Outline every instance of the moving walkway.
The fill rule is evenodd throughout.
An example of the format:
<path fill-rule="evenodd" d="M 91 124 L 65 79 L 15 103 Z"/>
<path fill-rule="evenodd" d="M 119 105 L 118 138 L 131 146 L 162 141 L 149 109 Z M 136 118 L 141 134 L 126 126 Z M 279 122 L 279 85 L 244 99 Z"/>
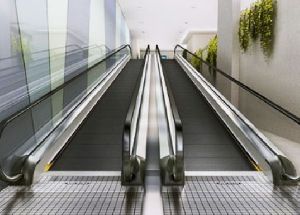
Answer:
<path fill-rule="evenodd" d="M 186 52 L 202 61 L 211 73 L 219 72 L 231 81 L 236 82 L 244 87 L 248 89 L 247 87 L 201 59 L 182 47 L 177 45 L 174 50 L 174 60 L 166 60 L 161 58 L 160 51 L 158 45 L 156 48 L 157 55 L 159 59 L 159 69 L 163 71 L 161 75 L 164 77 L 167 90 L 166 94 L 170 97 L 173 121 L 182 122 L 182 134 L 184 149 L 184 165 L 186 171 L 248 171 L 259 170 L 270 176 L 270 180 L 276 185 L 284 183 L 297 183 L 296 171 L 291 161 L 273 144 L 248 120 L 213 86 L 214 80 L 206 78 L 191 65 L 183 56 Z M 271 101 L 249 88 L 249 90 L 253 95 L 263 99 L 267 103 L 275 105 Z M 215 78 L 215 73 L 210 75 Z"/>
<path fill-rule="evenodd" d="M 139 96 L 143 94 L 145 79 L 145 74 L 148 60 L 149 46 L 147 49 L 144 60 L 138 60 L 130 59 L 130 46 L 125 45 L 109 53 L 95 65 L 70 79 L 60 86 L 1 122 L 1 143 L 2 150 L 1 179 L 9 183 L 17 183 L 32 184 L 44 170 L 45 165 L 47 170 L 64 171 L 122 171 L 122 163 L 127 163 L 126 159 L 131 159 L 130 164 L 136 158 L 136 140 L 129 143 L 130 148 L 129 157 L 122 160 L 122 141 L 127 141 L 127 135 L 134 139 L 139 120 L 139 114 L 135 114 L 140 110 L 141 102 Z M 63 99 L 61 110 L 54 113 L 55 103 L 59 103 Z M 20 131 L 16 139 L 15 131 Z M 140 164 L 136 164 L 134 172 L 138 168 Z M 133 174 L 131 169 L 125 174 Z M 88 82 L 89 77 L 94 79 Z M 128 132 L 128 123 L 131 128 Z M 50 114 L 46 112 L 50 109 Z"/>
<path fill-rule="evenodd" d="M 237 200 L 246 210 L 250 205 L 254 211 L 281 212 L 280 202 L 294 200 L 292 195 L 287 198 L 286 193 L 293 193 L 294 189 L 279 191 L 273 190 L 273 185 L 283 185 L 297 182 L 297 175 L 291 161 L 282 153 L 217 90 L 212 81 L 194 69 L 184 56 L 185 49 L 176 45 L 173 60 L 162 59 L 159 47 L 152 54 L 148 45 L 143 59 L 131 59 L 130 46 L 125 45 L 109 53 L 92 67 L 75 76 L 59 87 L 5 120 L 1 123 L 1 179 L 8 183 L 6 188 L 0 193 L 0 197 L 4 202 L 0 208 L 0 212 L 20 214 L 33 213 L 63 213 L 110 214 L 114 213 L 135 214 L 148 213 L 156 207 L 161 207 L 164 214 L 189 213 L 199 214 L 220 213 L 242 213 L 243 208 L 238 207 Z M 277 201 L 268 208 L 263 208 L 268 202 L 269 192 L 274 192 Z M 286 203 L 285 208 L 291 212 L 297 211 L 299 206 Z M 148 123 L 157 122 L 152 125 L 157 128 L 157 132 L 148 132 Z M 251 191 L 260 195 L 253 194 L 254 199 L 246 200 Z M 157 162 L 159 166 L 154 170 L 149 167 Z M 217 72 L 217 68 L 209 65 L 210 70 Z M 147 115 L 154 110 L 156 116 Z M 153 182 L 151 176 L 160 179 Z M 258 190 L 262 185 L 266 190 Z M 7 186 L 15 184 L 24 186 Z M 224 195 L 231 192 L 235 195 Z M 155 200 L 151 199 L 156 192 Z M 257 204 L 256 199 L 263 204 Z"/>

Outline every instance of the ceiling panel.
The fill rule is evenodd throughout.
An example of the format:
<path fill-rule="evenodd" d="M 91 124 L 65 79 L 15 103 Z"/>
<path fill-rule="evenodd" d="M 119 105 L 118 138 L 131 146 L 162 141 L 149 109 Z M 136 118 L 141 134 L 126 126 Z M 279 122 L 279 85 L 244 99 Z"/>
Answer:
<path fill-rule="evenodd" d="M 139 40 L 139 44 L 141 48 L 146 46 L 148 44 L 152 45 L 159 44 L 162 49 L 172 49 L 182 38 L 186 34 L 188 30 L 217 30 L 217 10 L 218 0 L 118 0 L 130 29 L 132 38 Z"/>

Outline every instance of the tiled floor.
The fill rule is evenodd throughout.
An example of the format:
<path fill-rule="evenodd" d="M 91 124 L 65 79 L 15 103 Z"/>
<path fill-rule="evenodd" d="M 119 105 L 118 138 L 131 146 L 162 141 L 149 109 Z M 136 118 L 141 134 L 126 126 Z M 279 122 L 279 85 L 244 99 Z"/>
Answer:
<path fill-rule="evenodd" d="M 144 193 L 143 189 L 138 187 L 129 189 L 121 186 L 120 177 L 116 176 L 102 177 L 104 176 L 46 176 L 39 183 L 28 188 L 12 186 L 6 188 L 0 192 L 0 214 L 86 214 L 142 214 L 142 209 L 143 199 Z"/>
<path fill-rule="evenodd" d="M 166 214 L 250 214 L 268 214 L 273 215 L 278 214 L 282 215 L 287 214 L 300 214 L 300 190 L 298 186 L 274 188 L 271 183 L 267 182 L 263 176 L 188 176 L 186 179 L 186 183 L 183 189 L 177 189 L 169 187 L 164 187 L 162 191 L 164 210 Z"/>
<path fill-rule="evenodd" d="M 4 189 L 0 193 L 0 214 L 112 214 L 142 214 L 143 209 L 144 191 L 142 187 L 127 188 L 120 185 L 120 176 L 61 176 L 49 175 L 43 177 L 41 181 L 31 187 L 14 186 L 10 186 Z M 187 176 L 184 188 L 162 187 L 162 195 L 164 210 L 164 214 L 236 214 L 240 215 L 249 214 L 270 214 L 268 215 L 300 214 L 300 187 L 295 186 L 285 187 L 273 187 L 261 174 L 256 175 L 216 176 Z"/>

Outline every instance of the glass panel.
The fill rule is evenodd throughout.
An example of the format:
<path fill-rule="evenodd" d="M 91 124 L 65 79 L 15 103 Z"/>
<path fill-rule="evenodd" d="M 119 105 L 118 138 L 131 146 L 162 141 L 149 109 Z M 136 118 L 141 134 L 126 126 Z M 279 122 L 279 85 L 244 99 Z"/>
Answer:
<path fill-rule="evenodd" d="M 121 10 L 118 4 L 116 4 L 116 23 L 115 28 L 116 28 L 115 32 L 116 32 L 115 36 L 116 40 L 116 44 L 115 47 L 119 47 L 120 46 L 122 41 L 121 40 L 121 29 L 122 15 Z"/>
<path fill-rule="evenodd" d="M 52 90 L 64 83 L 65 52 L 66 50 L 67 22 L 67 18 L 68 0 L 49 0 L 48 3 L 48 9 L 49 31 L 49 45 L 50 59 L 51 81 L 51 88 Z M 73 48 L 75 47 L 70 47 Z"/>
<path fill-rule="evenodd" d="M 67 24 L 68 4 L 68 0 L 48 0 L 48 10 L 49 32 L 49 43 L 51 80 L 51 90 L 53 90 L 64 83 L 65 65 L 66 40 L 67 38 Z M 63 108 L 63 92 L 54 95 L 52 101 L 52 112 L 54 116 L 58 114 Z M 76 46 L 72 46 L 71 49 L 76 49 Z"/>
<path fill-rule="evenodd" d="M 105 34 L 106 46 L 111 50 L 115 49 L 116 47 L 116 26 L 116 1 L 114 0 L 105 0 Z"/>
<path fill-rule="evenodd" d="M 63 122 L 69 113 L 73 112 L 83 99 L 102 81 L 105 76 L 115 65 L 123 57 L 129 54 L 129 49 L 126 48 L 112 58 L 110 62 L 114 62 L 107 70 L 101 63 L 87 72 L 88 77 L 92 72 L 95 79 L 85 88 L 77 87 L 87 80 L 85 75 L 76 76 L 78 77 L 72 81 L 68 83 L 65 87 L 46 99 L 11 122 L 3 131 L 0 141 L 0 146 L 1 164 L 8 174 L 19 173 L 21 166 L 21 160 L 27 155 L 50 134 L 57 125 Z M 64 97 L 69 96 L 73 97 L 73 99 L 64 100 L 64 108 L 58 111 L 54 114 L 52 116 L 48 114 L 51 108 L 51 102 L 56 103 L 61 103 L 62 93 Z M 100 73 L 95 73 L 95 70 L 100 70 Z M 18 135 L 15 135 L 15 131 L 18 131 Z M 33 129 L 33 124 L 35 125 Z M 9 143 L 11 144 L 4 144 Z"/>
<path fill-rule="evenodd" d="M 87 71 L 87 69 L 106 57 L 109 50 L 114 49 L 123 42 L 122 36 L 126 38 L 128 44 L 130 39 L 129 32 L 119 7 L 118 11 L 118 25 L 115 0 L 19 0 L 14 1 L 8 0 L 0 0 L 0 27 L 1 31 L 0 38 L 0 120 L 27 106 L 63 84 L 67 84 L 61 89 L 24 112 L 8 124 L 0 135 L 0 162 L 8 174 L 19 173 L 26 155 L 30 154 L 58 124 L 62 122 L 66 117 L 104 77 L 116 64 L 123 57 L 129 55 L 129 49 L 127 48 L 110 57 L 93 68 Z M 126 36 L 121 35 L 126 28 Z"/>
<path fill-rule="evenodd" d="M 21 33 L 22 43 L 22 47 L 25 63 L 27 80 L 30 98 L 31 103 L 36 100 L 43 95 L 50 91 L 50 81 L 49 48 L 48 26 L 47 7 L 47 0 L 17 0 L 17 10 Z"/>
<path fill-rule="evenodd" d="M 90 0 L 77 0 L 75 1 L 69 1 L 68 9 L 67 42 L 67 46 L 66 51 L 67 49 L 65 64 L 66 68 L 65 75 L 65 80 L 69 80 L 83 71 L 88 68 L 88 57 L 89 35 L 89 30 L 90 8 Z M 77 46 L 77 51 L 72 52 L 73 46 Z M 76 69 L 73 67 L 76 62 Z"/>
<path fill-rule="evenodd" d="M 7 0 L 0 0 L 0 27 L 1 31 L 0 38 L 0 121 L 7 117 L 16 112 L 25 106 L 29 103 L 29 98 L 26 85 L 27 83 L 23 59 L 22 56 L 22 50 L 20 42 L 21 41 L 17 17 L 15 1 Z"/>
<path fill-rule="evenodd" d="M 89 59 L 88 66 L 90 67 L 101 60 L 109 50 L 106 49 L 105 42 L 105 19 L 104 4 L 104 0 L 91 0 L 90 13 L 90 25 L 89 30 L 90 28 L 89 39 Z M 106 64 L 105 66 L 105 62 L 104 62 L 100 65 L 104 68 L 100 69 L 93 69 L 89 74 L 87 78 L 88 78 L 88 84 L 91 84 L 97 77 L 101 75 L 101 71 L 105 70 Z"/>

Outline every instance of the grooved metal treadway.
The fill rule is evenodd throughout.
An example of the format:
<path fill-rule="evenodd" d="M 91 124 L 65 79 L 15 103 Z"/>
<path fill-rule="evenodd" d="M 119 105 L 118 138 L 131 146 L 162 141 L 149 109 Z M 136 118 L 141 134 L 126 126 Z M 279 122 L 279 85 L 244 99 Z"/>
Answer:
<path fill-rule="evenodd" d="M 262 176 L 259 175 L 255 176 L 190 176 L 186 177 L 186 183 L 183 189 L 181 190 L 170 187 L 163 187 L 162 191 L 164 211 L 164 214 L 240 214 L 266 214 L 271 215 L 300 214 L 300 191 L 298 186 L 294 186 L 276 188 Z"/>
<path fill-rule="evenodd" d="M 144 194 L 143 188 L 139 187 L 130 188 L 122 187 L 121 185 L 119 176 L 44 176 L 40 182 L 32 187 L 14 186 L 9 186 L 0 192 L 0 214 L 85 214 L 141 214 Z"/>

